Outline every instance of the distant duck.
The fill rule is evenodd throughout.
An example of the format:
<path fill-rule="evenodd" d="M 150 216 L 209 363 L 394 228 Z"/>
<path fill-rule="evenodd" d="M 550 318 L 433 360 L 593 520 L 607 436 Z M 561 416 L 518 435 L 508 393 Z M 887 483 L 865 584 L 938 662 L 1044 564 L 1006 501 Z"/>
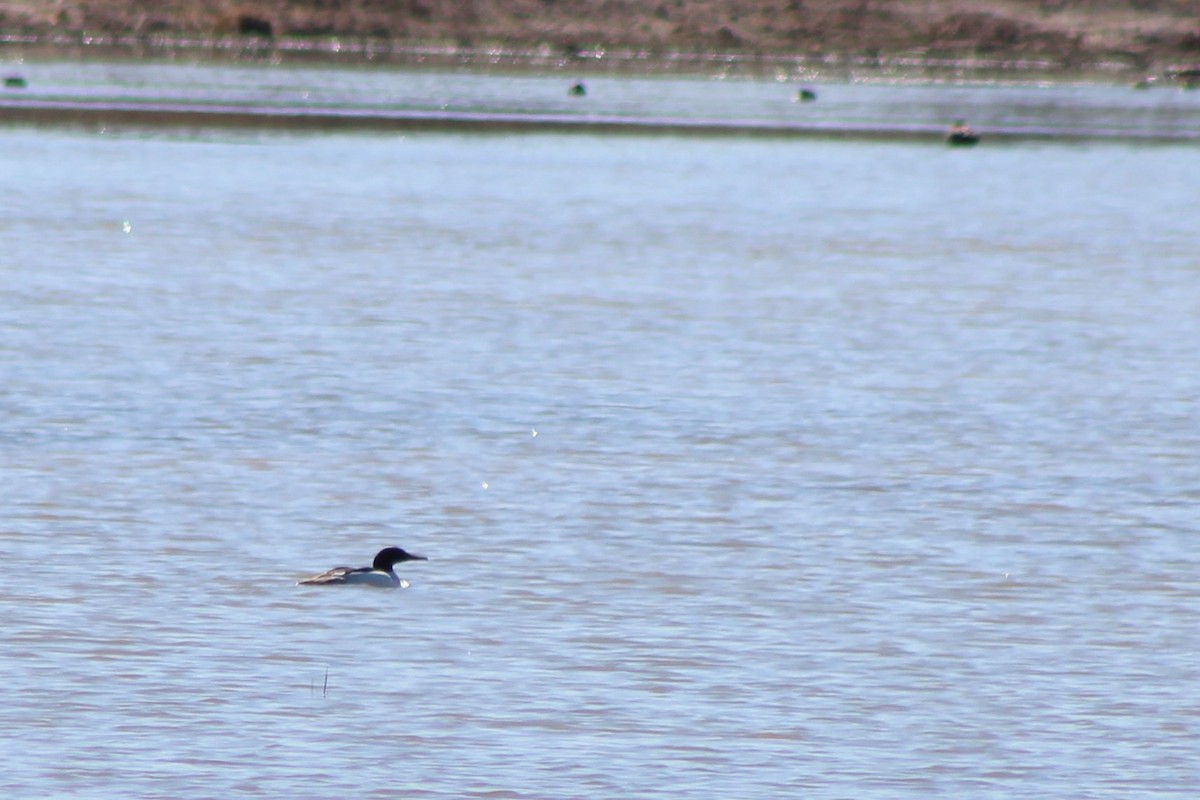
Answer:
<path fill-rule="evenodd" d="M 587 92 L 586 86 L 582 81 L 578 81 L 569 88 L 568 93 L 571 96 L 581 97 L 586 96 Z"/>
<path fill-rule="evenodd" d="M 9 75 L 4 78 L 4 87 L 12 89 L 22 89 L 27 88 L 27 81 L 22 75 Z"/>
<path fill-rule="evenodd" d="M 427 560 L 425 557 L 411 554 L 398 547 L 388 547 L 381 550 L 375 557 L 371 567 L 352 568 L 346 567 L 336 567 L 323 573 L 299 580 L 297 585 L 363 585 L 384 588 L 398 588 L 407 587 L 407 582 L 399 578 L 394 571 L 394 565 L 411 560 Z"/>
<path fill-rule="evenodd" d="M 798 91 L 795 99 L 798 102 L 812 102 L 817 100 L 817 94 L 815 90 L 810 88 L 803 88 Z"/>
<path fill-rule="evenodd" d="M 947 137 L 947 143 L 953 146 L 972 146 L 978 143 L 980 139 L 979 135 L 969 126 L 962 120 L 956 120 L 951 127 Z"/>

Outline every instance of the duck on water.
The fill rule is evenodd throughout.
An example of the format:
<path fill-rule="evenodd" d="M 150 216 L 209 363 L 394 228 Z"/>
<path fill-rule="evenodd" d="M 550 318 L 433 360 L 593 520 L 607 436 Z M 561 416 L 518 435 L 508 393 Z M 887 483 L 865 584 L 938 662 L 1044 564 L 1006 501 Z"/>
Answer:
<path fill-rule="evenodd" d="M 336 567 L 318 575 L 301 579 L 296 585 L 363 585 L 384 588 L 400 588 L 408 586 L 407 582 L 398 577 L 394 570 L 395 564 L 413 560 L 428 560 L 423 556 L 411 554 L 398 547 L 388 547 L 379 551 L 370 567 L 353 568 L 345 567 Z"/>

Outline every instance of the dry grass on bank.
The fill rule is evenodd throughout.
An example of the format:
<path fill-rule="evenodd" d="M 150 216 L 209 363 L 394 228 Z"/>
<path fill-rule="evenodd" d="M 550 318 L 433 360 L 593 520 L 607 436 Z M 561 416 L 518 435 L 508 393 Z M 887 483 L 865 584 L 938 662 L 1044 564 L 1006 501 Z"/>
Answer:
<path fill-rule="evenodd" d="M 931 57 L 976 56 L 1047 59 L 1069 66 L 1113 58 L 1140 69 L 1171 61 L 1200 61 L 1200 4 L 1193 0 L 0 0 L 0 32 L 38 37 L 91 34 L 146 36 L 362 37 L 398 42 L 433 42 L 472 46 L 484 43 L 554 47 L 564 52 L 601 47 L 625 47 L 652 53 L 683 50 L 769 54 L 916 54 Z"/>

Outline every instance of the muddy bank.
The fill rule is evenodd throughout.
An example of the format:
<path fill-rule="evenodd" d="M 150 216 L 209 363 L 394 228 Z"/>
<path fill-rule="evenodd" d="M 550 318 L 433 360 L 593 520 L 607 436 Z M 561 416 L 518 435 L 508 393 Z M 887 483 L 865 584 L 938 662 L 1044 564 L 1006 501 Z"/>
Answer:
<path fill-rule="evenodd" d="M 571 61 L 594 64 L 624 60 L 639 63 L 739 59 L 746 63 L 796 62 L 814 64 L 965 64 L 1070 72 L 1101 70 L 1116 74 L 1162 73 L 1169 76 L 1200 62 L 1200 6 L 1191 0 L 848 0 L 274 0 L 57 0 L 0 0 L 0 28 L 5 50 L 43 48 L 75 51 L 102 44 L 145 51 L 186 48 L 239 52 L 357 54 L 375 58 L 462 57 L 481 54 L 518 60 Z"/>

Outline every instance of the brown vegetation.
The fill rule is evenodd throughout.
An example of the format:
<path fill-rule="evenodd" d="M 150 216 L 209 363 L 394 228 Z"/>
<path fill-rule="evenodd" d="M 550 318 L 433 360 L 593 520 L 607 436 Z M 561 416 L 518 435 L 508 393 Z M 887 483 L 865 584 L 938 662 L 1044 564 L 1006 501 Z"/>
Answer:
<path fill-rule="evenodd" d="M 8 35 L 40 38 L 91 35 L 158 37 L 360 38 L 412 45 L 547 47 L 564 54 L 620 47 L 650 54 L 689 51 L 775 55 L 907 56 L 919 58 L 955 58 L 1036 59 L 1067 67 L 1113 61 L 1141 69 L 1172 63 L 1200 62 L 1200 4 L 1193 0 L 0 0 L 0 30 Z"/>

